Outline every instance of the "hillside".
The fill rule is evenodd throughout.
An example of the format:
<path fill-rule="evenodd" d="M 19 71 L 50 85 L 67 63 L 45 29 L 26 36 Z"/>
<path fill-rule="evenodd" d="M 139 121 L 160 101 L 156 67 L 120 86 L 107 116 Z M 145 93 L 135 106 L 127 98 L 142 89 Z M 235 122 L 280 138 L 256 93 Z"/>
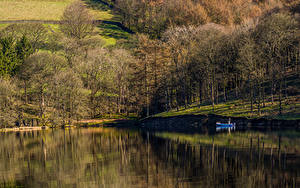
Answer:
<path fill-rule="evenodd" d="M 51 30 L 57 30 L 58 26 L 55 24 L 49 24 L 49 22 L 56 21 L 60 20 L 66 7 L 76 0 L 0 0 L 0 29 L 6 27 L 10 24 L 17 23 L 22 23 L 22 21 L 26 21 L 26 23 L 37 21 L 41 23 L 45 23 L 46 26 L 51 28 Z M 95 31 L 101 36 L 100 38 L 105 41 L 105 46 L 115 45 L 118 39 L 126 39 L 129 37 L 129 33 L 123 30 L 124 28 L 120 23 L 120 19 L 118 15 L 113 14 L 111 9 L 103 4 L 99 4 L 98 2 L 95 6 L 95 2 L 91 0 L 81 0 L 86 4 L 89 9 L 95 20 L 104 21 L 103 23 L 99 22 Z"/>
<path fill-rule="evenodd" d="M 0 34 L 0 122 L 3 126 L 17 124 L 29 125 L 35 123 L 39 125 L 62 126 L 76 122 L 95 118 L 130 115 L 142 117 L 157 116 L 172 116 L 188 114 L 214 114 L 235 117 L 282 119 L 299 119 L 299 72 L 300 64 L 298 3 L 294 1 L 280 1 L 224 0 L 220 1 L 196 0 L 169 0 L 159 1 L 121 0 L 117 1 L 101 0 L 62 1 L 54 0 L 16 0 L 8 1 L 0 0 L 2 4 L 0 20 L 1 27 Z"/>
<path fill-rule="evenodd" d="M 74 1 L 75 0 L 19 0 L 0 0 L 0 20 L 59 20 L 64 10 L 68 5 Z"/>
<path fill-rule="evenodd" d="M 282 102 L 282 115 L 279 114 L 279 102 L 278 95 L 274 95 L 274 100 L 272 103 L 272 97 L 270 94 L 271 88 L 269 87 L 271 83 L 268 81 L 263 83 L 265 94 L 263 98 L 263 104 L 260 104 L 260 113 L 258 110 L 258 102 L 254 100 L 253 109 L 251 112 L 251 101 L 246 99 L 237 99 L 234 93 L 234 90 L 228 92 L 228 100 L 224 101 L 222 93 L 217 98 L 218 103 L 214 107 L 210 104 L 209 100 L 199 105 L 199 101 L 198 101 L 185 107 L 183 106 L 177 109 L 173 109 L 165 112 L 159 113 L 154 115 L 154 117 L 171 117 L 183 115 L 204 115 L 213 114 L 222 116 L 227 117 L 242 117 L 250 119 L 259 118 L 273 119 L 288 120 L 300 120 L 300 78 L 299 74 L 295 74 L 291 75 L 286 75 L 286 84 L 287 90 L 282 93 L 286 94 Z"/>
<path fill-rule="evenodd" d="M 265 15 L 265 14 L 273 11 L 276 9 L 290 9 L 296 12 L 299 1 L 297 0 L 216 0 L 149 0 L 145 1 L 135 0 L 122 0 L 118 1 L 110 0 L 103 0 L 100 2 L 104 2 L 109 6 L 114 8 L 121 16 L 121 22 L 134 31 L 146 33 L 153 37 L 160 37 L 161 35 L 167 28 L 176 26 L 189 25 L 201 25 L 209 23 L 212 23 L 229 26 L 233 26 L 242 24 L 251 23 L 253 20 Z"/>
<path fill-rule="evenodd" d="M 76 0 L 0 0 L 0 21 L 11 20 L 11 21 L 16 20 L 60 20 L 66 7 Z M 113 20 L 114 16 L 109 9 L 95 9 L 91 8 L 90 10 L 94 16 L 94 19 L 103 20 Z M 91 1 L 87 0 L 81 0 L 84 2 L 90 6 Z"/>

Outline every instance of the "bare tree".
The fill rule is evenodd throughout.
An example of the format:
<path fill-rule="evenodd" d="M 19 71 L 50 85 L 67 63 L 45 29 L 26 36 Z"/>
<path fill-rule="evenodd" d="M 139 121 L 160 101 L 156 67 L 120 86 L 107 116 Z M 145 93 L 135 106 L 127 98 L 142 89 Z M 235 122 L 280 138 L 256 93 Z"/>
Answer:
<path fill-rule="evenodd" d="M 52 124 L 57 125 L 61 125 L 72 124 L 73 120 L 78 120 L 85 116 L 84 102 L 85 96 L 83 92 L 83 88 L 82 81 L 79 75 L 71 69 L 67 68 L 68 69 L 61 70 L 55 73 L 49 85 L 50 90 L 49 91 L 51 95 L 53 110 L 51 110 L 51 114 L 49 119 Z"/>
<path fill-rule="evenodd" d="M 79 1 L 75 1 L 75 2 L 68 6 L 65 10 L 61 19 L 62 23 L 60 26 L 60 29 L 66 36 L 78 39 L 82 39 L 86 37 L 91 34 L 94 28 L 92 15 L 91 15 L 86 7 L 83 3 Z"/>
<path fill-rule="evenodd" d="M 40 110 L 39 114 L 40 118 L 44 118 L 44 114 L 48 103 L 48 91 L 49 84 L 53 78 L 54 73 L 58 72 L 62 67 L 65 67 L 65 64 L 64 59 L 58 56 L 44 52 L 40 52 L 42 53 L 38 53 L 34 54 L 27 59 L 26 60 L 21 70 L 22 77 L 25 79 L 28 79 L 28 83 L 31 87 L 32 94 L 30 94 L 36 96 L 36 101 L 38 101 L 38 103 Z"/>
<path fill-rule="evenodd" d="M 90 115 L 92 118 L 96 116 L 99 104 L 99 100 L 97 100 L 97 98 L 101 93 L 103 94 L 105 88 L 109 87 L 110 84 L 108 84 L 112 79 L 111 73 L 114 71 L 111 69 L 111 65 L 107 50 L 100 48 L 98 48 L 93 50 L 89 50 L 86 57 L 77 65 L 78 71 L 82 75 L 82 79 L 84 84 L 89 91 L 89 101 Z"/>
<path fill-rule="evenodd" d="M 17 88 L 16 86 L 11 80 L 2 78 L 0 76 L 0 127 L 5 127 L 9 125 L 13 125 L 17 120 L 18 118 L 17 107 L 16 92 Z"/>
<path fill-rule="evenodd" d="M 24 36 L 26 36 L 34 51 L 38 51 L 39 49 L 43 47 L 44 43 L 46 42 L 47 34 L 47 30 L 43 24 L 39 23 L 24 23 L 22 24 L 14 24 L 10 25 L 4 29 L 1 33 L 1 35 L 12 36 L 16 39 L 20 39 Z"/>

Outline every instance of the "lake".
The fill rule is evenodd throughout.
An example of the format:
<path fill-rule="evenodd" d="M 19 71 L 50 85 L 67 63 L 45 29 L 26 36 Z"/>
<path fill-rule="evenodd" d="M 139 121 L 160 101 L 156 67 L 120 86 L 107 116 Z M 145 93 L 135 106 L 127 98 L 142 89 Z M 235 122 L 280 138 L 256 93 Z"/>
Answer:
<path fill-rule="evenodd" d="M 0 133 L 0 187 L 110 187 L 114 188 L 139 187 L 185 188 L 192 187 L 300 187 L 300 133 L 291 131 L 271 132 L 251 131 L 211 134 L 188 134 L 161 132 L 151 133 L 133 130 L 109 128 L 83 128 L 81 129 L 32 131 L 28 132 L 12 132 Z"/>

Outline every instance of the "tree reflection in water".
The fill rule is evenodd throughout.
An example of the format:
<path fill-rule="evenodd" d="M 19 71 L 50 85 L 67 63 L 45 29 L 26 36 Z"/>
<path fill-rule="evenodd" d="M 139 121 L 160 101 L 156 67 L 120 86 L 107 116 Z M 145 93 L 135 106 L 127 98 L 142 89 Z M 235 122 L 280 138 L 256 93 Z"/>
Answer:
<path fill-rule="evenodd" d="M 222 134 L 213 136 L 203 135 L 192 135 L 169 133 L 157 133 L 151 134 L 128 130 L 121 130 L 109 128 L 95 128 L 91 129 L 82 129 L 1 133 L 0 142 L 0 187 L 12 187 L 16 186 L 31 187 L 156 187 L 231 187 L 239 186 L 244 187 L 263 187 L 267 186 L 284 187 L 296 187 L 300 185 L 300 137 L 298 133 L 275 133 L 248 132 L 243 133 Z"/>

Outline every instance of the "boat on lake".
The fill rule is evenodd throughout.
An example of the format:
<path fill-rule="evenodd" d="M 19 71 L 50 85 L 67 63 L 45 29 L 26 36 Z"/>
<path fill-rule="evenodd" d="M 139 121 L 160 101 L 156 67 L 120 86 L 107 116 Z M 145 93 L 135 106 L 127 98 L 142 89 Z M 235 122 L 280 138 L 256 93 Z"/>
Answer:
<path fill-rule="evenodd" d="M 236 126 L 236 123 L 229 122 L 231 121 L 229 119 L 228 123 L 226 123 L 216 122 L 216 131 L 221 131 L 226 130 L 231 131 L 235 130 Z"/>

